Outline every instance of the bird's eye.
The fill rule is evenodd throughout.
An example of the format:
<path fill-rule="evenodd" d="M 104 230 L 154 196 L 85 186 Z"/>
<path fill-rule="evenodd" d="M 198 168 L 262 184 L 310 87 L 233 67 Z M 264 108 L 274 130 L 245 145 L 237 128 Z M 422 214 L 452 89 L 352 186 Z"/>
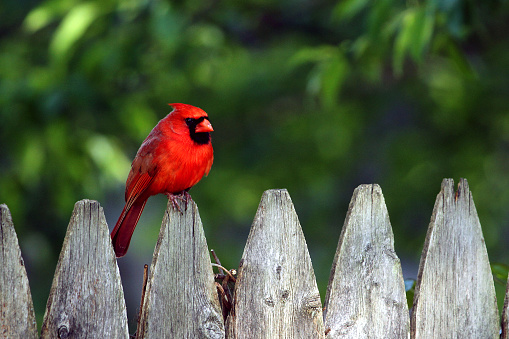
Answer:
<path fill-rule="evenodd" d="M 194 119 L 190 118 L 186 118 L 185 121 L 187 125 L 191 125 L 193 123 Z"/>

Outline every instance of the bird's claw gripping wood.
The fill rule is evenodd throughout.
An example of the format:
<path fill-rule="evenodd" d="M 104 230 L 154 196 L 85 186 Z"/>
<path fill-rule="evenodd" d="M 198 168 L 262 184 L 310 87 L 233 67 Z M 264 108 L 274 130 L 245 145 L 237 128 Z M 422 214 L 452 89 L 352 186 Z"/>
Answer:
<path fill-rule="evenodd" d="M 181 214 L 184 214 L 184 211 L 187 211 L 187 209 L 189 201 L 193 201 L 191 195 L 186 191 L 183 192 L 178 194 L 174 194 L 168 193 L 166 194 L 173 207 L 178 210 Z M 183 212 L 180 206 L 179 200 L 184 202 L 185 204 L 185 208 Z"/>

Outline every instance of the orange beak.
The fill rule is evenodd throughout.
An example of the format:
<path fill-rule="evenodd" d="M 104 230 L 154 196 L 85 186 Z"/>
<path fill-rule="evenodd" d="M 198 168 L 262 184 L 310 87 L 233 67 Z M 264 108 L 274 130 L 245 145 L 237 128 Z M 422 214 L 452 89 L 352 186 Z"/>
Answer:
<path fill-rule="evenodd" d="M 212 132 L 213 130 L 213 128 L 209 120 L 205 119 L 197 125 L 196 126 L 195 132 L 197 133 L 208 132 Z"/>

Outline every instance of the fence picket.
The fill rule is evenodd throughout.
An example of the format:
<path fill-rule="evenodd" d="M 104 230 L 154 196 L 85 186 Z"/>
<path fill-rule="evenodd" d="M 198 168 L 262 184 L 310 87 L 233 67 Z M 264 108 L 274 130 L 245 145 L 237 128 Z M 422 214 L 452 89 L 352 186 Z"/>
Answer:
<path fill-rule="evenodd" d="M 498 338 L 500 329 L 493 278 L 479 220 L 467 181 L 462 178 L 455 193 L 453 179 L 444 179 L 434 207 L 420 262 L 412 311 L 409 317 L 400 262 L 394 251 L 394 239 L 388 214 L 381 188 L 377 185 L 360 185 L 354 192 L 342 230 L 333 263 L 323 311 L 312 265 L 304 236 L 290 196 L 286 190 L 267 190 L 263 195 L 249 234 L 239 268 L 234 290 L 233 308 L 229 310 L 225 329 L 222 312 L 228 313 L 229 296 L 222 311 L 214 279 L 209 253 L 198 209 L 194 202 L 179 202 L 180 211 L 170 203 L 164 216 L 149 273 L 138 325 L 137 338 L 290 338 Z M 102 208 L 96 201 L 83 200 L 76 203 L 63 244 L 49 296 L 40 338 L 128 338 L 127 314 L 119 272 Z M 27 276 L 10 213 L 6 205 L 0 205 L 0 337 L 37 338 L 37 329 Z M 509 286 L 508 282 L 502 315 L 502 339 L 509 339 Z"/>
<path fill-rule="evenodd" d="M 14 227 L 9 209 L 5 204 L 0 204 L 0 265 L 1 269 L 0 273 L 0 337 L 5 338 L 37 338 L 37 328 L 32 299 L 27 276 L 16 233 Z"/>
<path fill-rule="evenodd" d="M 455 194 L 454 183 L 452 179 L 443 179 L 441 191 L 437 197 L 422 254 L 416 285 L 411 323 L 412 338 L 499 338 L 499 323 L 494 284 L 480 224 L 467 180 L 461 179 Z"/>
<path fill-rule="evenodd" d="M 75 205 L 63 244 L 52 285 L 43 322 L 41 338 L 128 338 L 127 317 L 125 302 L 119 273 L 102 207 L 96 201 L 80 200 Z"/>
<path fill-rule="evenodd" d="M 156 245 L 148 279 L 137 338 L 224 338 L 224 330 L 223 319 L 212 269 L 210 257 L 198 209 L 194 201 L 189 201 L 186 206 L 186 202 L 181 202 L 179 212 L 169 201 L 167 210 L 164 216 L 158 240 Z"/>
<path fill-rule="evenodd" d="M 325 301 L 324 314 L 327 338 L 409 338 L 409 314 L 400 262 L 394 250 L 394 238 L 387 210 L 381 188 L 377 185 L 361 185 L 354 191 L 340 237 L 332 268 Z"/>
<path fill-rule="evenodd" d="M 321 303 L 313 269 L 303 233 L 290 197 L 286 190 L 271 190 L 264 192 L 250 232 L 240 264 L 235 289 L 235 305 L 228 319 L 227 338 L 324 338 L 324 332 Z"/>

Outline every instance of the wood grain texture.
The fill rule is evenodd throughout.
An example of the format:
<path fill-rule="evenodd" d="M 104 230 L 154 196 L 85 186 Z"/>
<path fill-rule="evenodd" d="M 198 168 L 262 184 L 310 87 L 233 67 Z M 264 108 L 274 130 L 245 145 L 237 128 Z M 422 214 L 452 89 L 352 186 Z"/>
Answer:
<path fill-rule="evenodd" d="M 0 207 L 0 305 L 0 338 L 37 338 L 38 334 L 33 305 L 29 284 L 23 260 L 9 209 L 5 204 L 1 204 Z"/>
<path fill-rule="evenodd" d="M 48 301 L 42 329 L 41 338 L 128 338 L 127 317 L 123 291 L 120 276 L 102 207 L 96 201 L 82 200 L 75 204 L 58 262 Z"/>
<path fill-rule="evenodd" d="M 467 181 L 462 178 L 455 193 L 453 179 L 443 179 L 442 188 L 437 198 L 423 249 L 415 291 L 411 325 L 412 338 L 499 338 L 499 323 L 494 284 L 481 228 L 472 196 Z"/>
<path fill-rule="evenodd" d="M 501 339 L 509 339 L 509 279 L 507 282 L 503 308 L 502 313 L 502 328 Z"/>
<path fill-rule="evenodd" d="M 324 338 L 321 302 L 311 261 L 304 236 L 294 207 L 287 190 L 269 190 L 264 193 L 252 225 L 240 264 L 235 289 L 235 308 L 228 318 L 227 338 Z"/>
<path fill-rule="evenodd" d="M 333 264 L 325 301 L 324 315 L 327 338 L 409 338 L 409 315 L 400 260 L 394 250 L 394 238 L 384 198 L 381 189 L 378 185 L 360 185 L 354 192 L 341 233 Z"/>
<path fill-rule="evenodd" d="M 201 221 L 196 204 L 191 199 L 186 206 L 183 202 L 179 205 L 182 213 L 175 209 L 170 202 L 164 216 L 158 240 L 155 249 L 148 280 L 140 322 L 139 334 L 141 338 L 224 338 L 224 330 L 223 319 L 212 269 L 210 257 Z"/>

